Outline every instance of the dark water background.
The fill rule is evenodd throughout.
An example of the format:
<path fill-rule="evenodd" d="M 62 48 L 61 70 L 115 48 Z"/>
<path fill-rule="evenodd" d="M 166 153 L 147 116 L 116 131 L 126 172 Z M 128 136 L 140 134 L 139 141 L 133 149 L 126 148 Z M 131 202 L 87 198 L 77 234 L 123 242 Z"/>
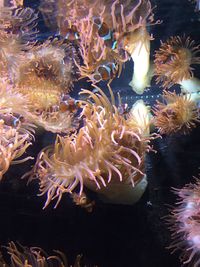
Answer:
<path fill-rule="evenodd" d="M 149 185 L 141 200 L 133 206 L 113 205 L 104 204 L 97 200 L 93 213 L 88 213 L 84 210 L 73 205 L 66 194 L 57 209 L 53 209 L 53 203 L 44 210 L 42 208 L 46 197 L 37 197 L 38 187 L 36 182 L 31 184 L 27 187 L 25 181 L 20 180 L 21 175 L 30 169 L 32 162 L 17 166 L 11 166 L 0 185 L 0 244 L 5 245 L 9 240 L 17 241 L 26 246 L 39 246 L 48 251 L 58 249 L 66 252 L 71 263 L 77 254 L 83 254 L 84 262 L 90 266 L 94 264 L 103 267 L 176 267 L 181 266 L 178 258 L 179 254 L 171 255 L 165 248 L 170 242 L 170 235 L 162 217 L 168 214 L 168 205 L 173 205 L 175 197 L 170 190 L 171 187 L 181 187 L 186 183 L 193 180 L 193 176 L 198 174 L 200 163 L 200 128 L 196 128 L 189 136 L 164 137 L 153 142 L 154 149 L 159 151 L 155 153 L 148 153 L 146 161 L 146 169 Z M 189 35 L 200 44 L 200 14 L 194 12 L 194 6 L 187 0 L 159 0 L 152 3 L 157 5 L 155 17 L 164 21 L 161 25 L 153 26 L 149 28 L 155 39 L 152 43 L 152 52 L 159 47 L 160 39 L 165 40 L 172 35 Z M 128 62 L 120 78 L 113 82 L 112 87 L 115 92 L 120 91 L 123 99 L 131 105 L 137 97 L 128 85 L 132 75 L 132 63 Z M 37 134 L 34 146 L 29 149 L 28 153 L 35 156 L 41 149 L 54 140 L 54 135 L 47 133 Z M 162 90 L 156 86 L 153 79 L 151 89 L 142 96 L 151 105 Z M 40 38 L 45 38 L 49 33 L 41 21 L 39 25 L 41 32 Z M 74 96 L 83 87 L 89 87 L 89 84 L 75 84 Z M 28 1 L 24 2 L 28 6 L 37 7 L 38 1 Z M 200 69 L 196 68 L 195 74 L 200 77 Z M 175 87 L 178 92 L 179 87 Z"/>

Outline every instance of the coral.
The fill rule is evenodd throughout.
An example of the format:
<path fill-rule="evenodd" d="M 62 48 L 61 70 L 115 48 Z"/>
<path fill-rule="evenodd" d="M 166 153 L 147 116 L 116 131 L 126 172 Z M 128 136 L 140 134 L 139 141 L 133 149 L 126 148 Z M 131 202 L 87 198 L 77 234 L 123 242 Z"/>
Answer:
<path fill-rule="evenodd" d="M 124 184 L 134 186 L 141 181 L 144 175 L 144 164 L 145 152 L 150 149 L 148 143 L 150 138 L 142 136 L 142 131 L 138 126 L 134 128 L 132 124 L 130 125 L 120 114 L 114 103 L 114 97 L 110 88 L 112 104 L 101 89 L 97 88 L 99 93 L 95 94 L 83 89 L 82 94 L 88 95 L 91 101 L 83 103 L 83 110 L 81 116 L 84 120 L 84 125 L 77 134 L 68 135 L 64 137 L 58 136 L 54 145 L 43 149 L 39 155 L 30 179 L 39 179 L 41 195 L 47 193 L 47 198 L 45 207 L 49 204 L 51 200 L 57 198 L 56 208 L 62 197 L 64 192 L 72 193 L 78 186 L 80 195 L 82 194 L 84 185 L 95 191 L 101 190 L 102 187 L 112 187 L 113 184 Z"/>
<path fill-rule="evenodd" d="M 171 209 L 170 214 L 167 218 L 167 220 L 173 241 L 168 248 L 173 252 L 179 251 L 181 252 L 180 257 L 182 264 L 189 266 L 194 266 L 196 267 L 200 265 L 200 259 L 199 255 L 200 249 L 200 212 L 199 214 L 200 206 L 200 182 L 197 178 L 194 184 L 190 183 L 181 189 L 173 189 L 174 193 L 178 196 L 178 200 L 175 207 Z"/>
<path fill-rule="evenodd" d="M 69 265 L 66 257 L 65 254 L 59 251 L 58 250 L 54 251 L 55 255 L 48 255 L 45 251 L 38 247 L 32 247 L 30 248 L 19 245 L 20 244 L 16 245 L 14 242 L 10 242 L 7 247 L 4 247 L 4 251 L 6 248 L 6 261 L 4 258 L 2 254 L 0 254 L 0 266 L 5 267 L 49 267 L 53 266 L 58 267 L 80 267 L 82 266 L 81 259 L 81 255 L 78 255 L 73 265 Z M 9 262 L 8 260 L 9 257 Z"/>
<path fill-rule="evenodd" d="M 161 46 L 159 50 L 155 54 L 155 61 L 154 59 L 155 67 L 155 74 L 157 77 L 156 79 L 157 83 L 161 82 L 164 88 L 168 88 L 175 84 L 181 84 L 184 88 L 184 83 L 185 83 L 193 78 L 193 69 L 192 64 L 200 64 L 200 58 L 198 55 L 200 49 L 190 37 L 182 36 L 184 37 L 177 36 L 171 37 L 165 42 L 161 42 Z M 188 91 L 189 89 L 185 85 L 186 89 L 184 90 Z"/>
<path fill-rule="evenodd" d="M 165 104 L 158 101 L 157 100 L 157 104 L 154 108 L 155 117 L 154 120 L 154 124 L 158 129 L 161 134 L 172 134 L 178 132 L 183 134 L 187 134 L 200 122 L 199 117 L 198 107 L 194 101 L 190 99 L 190 95 L 178 95 L 174 92 L 175 93 L 167 92 L 165 91 L 163 96 Z"/>

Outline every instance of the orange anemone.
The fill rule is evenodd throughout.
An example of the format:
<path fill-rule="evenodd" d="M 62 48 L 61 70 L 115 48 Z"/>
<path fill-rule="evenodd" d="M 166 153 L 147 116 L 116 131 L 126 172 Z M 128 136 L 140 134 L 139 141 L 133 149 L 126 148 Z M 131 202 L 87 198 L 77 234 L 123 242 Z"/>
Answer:
<path fill-rule="evenodd" d="M 0 119 L 0 180 L 1 180 L 3 176 L 8 169 L 11 163 L 18 164 L 16 163 L 21 163 L 29 159 L 31 159 L 31 157 L 25 157 L 24 159 L 18 160 L 17 159 L 21 157 L 25 152 L 27 148 L 31 145 L 32 133 L 23 126 L 22 125 L 19 120 L 19 125 L 16 126 L 16 127 L 9 125 L 4 124 L 4 119 Z M 11 115 L 8 116 L 12 117 L 11 120 L 15 120 L 15 118 Z"/>
<path fill-rule="evenodd" d="M 196 45 L 194 41 L 189 37 L 184 37 L 176 36 L 174 37 L 170 37 L 165 43 L 161 42 L 161 46 L 159 50 L 155 54 L 155 61 L 154 59 L 155 67 L 155 74 L 157 77 L 156 81 L 162 83 L 163 87 L 168 88 L 175 84 L 183 82 L 185 80 L 190 80 L 193 76 L 193 69 L 192 64 L 200 64 L 200 57 L 197 55 L 200 51 L 200 47 Z"/>
<path fill-rule="evenodd" d="M 135 127 L 120 114 L 114 103 L 114 96 L 110 89 L 112 104 L 102 90 L 98 88 L 98 94 L 85 90 L 81 92 L 89 96 L 90 101 L 83 103 L 83 110 L 81 116 L 84 120 L 84 125 L 77 134 L 69 135 L 64 137 L 58 136 L 54 145 L 48 147 L 42 150 L 38 157 L 37 161 L 32 174 L 31 179 L 39 179 L 41 195 L 47 193 L 47 198 L 45 207 L 49 204 L 51 200 L 57 198 L 56 206 L 60 201 L 64 192 L 72 193 L 75 188 L 79 188 L 80 195 L 82 194 L 84 185 L 95 191 L 100 191 L 107 187 L 110 190 L 118 185 L 130 185 L 130 187 L 136 186 L 144 176 L 144 164 L 145 152 L 149 150 L 149 137 L 144 137 L 141 130 L 138 125 Z"/>
<path fill-rule="evenodd" d="M 164 100 L 164 104 L 158 101 L 156 106 L 154 107 L 154 111 L 155 115 L 154 122 L 155 125 L 158 129 L 161 134 L 172 134 L 178 132 L 185 134 L 188 134 L 196 125 L 196 124 L 200 122 L 198 109 L 196 103 L 192 100 L 191 100 L 189 95 L 178 95 L 175 93 L 167 92 L 165 91 L 163 96 Z"/>
<path fill-rule="evenodd" d="M 7 267 L 42 267 L 47 266 L 45 267 L 55 266 L 70 267 L 68 266 L 75 267 L 79 267 L 83 266 L 81 262 L 81 255 L 78 255 L 75 260 L 74 265 L 69 265 L 67 259 L 66 255 L 62 252 L 58 250 L 54 251 L 54 255 L 49 255 L 42 249 L 38 247 L 25 247 L 19 244 L 16 245 L 14 242 L 10 242 L 7 246 L 2 249 L 6 251 L 5 254 L 5 260 L 3 256 L 0 251 L 0 266 Z"/>

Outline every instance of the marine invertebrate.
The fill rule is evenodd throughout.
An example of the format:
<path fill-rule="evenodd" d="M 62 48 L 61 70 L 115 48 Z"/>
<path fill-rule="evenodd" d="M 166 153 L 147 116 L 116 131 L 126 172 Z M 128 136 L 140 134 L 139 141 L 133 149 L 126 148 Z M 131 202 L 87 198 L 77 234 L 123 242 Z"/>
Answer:
<path fill-rule="evenodd" d="M 116 1 L 108 0 L 110 1 L 102 0 L 104 1 L 95 0 L 97 1 L 83 0 L 79 1 L 75 0 L 68 3 L 62 0 L 57 3 L 59 16 L 58 18 L 58 26 L 61 32 L 66 28 L 67 21 L 72 21 L 71 25 L 73 25 L 79 17 L 79 20 L 84 20 L 88 15 L 92 11 L 94 19 L 104 23 L 103 26 L 107 26 L 111 30 L 115 30 L 116 36 L 117 39 L 126 33 L 131 32 L 138 28 L 142 25 L 146 25 L 146 20 L 149 16 L 151 12 L 151 5 L 150 1 L 146 0 L 135 1 L 133 2 L 129 0 L 123 1 Z M 47 2 L 46 0 L 41 3 Z"/>
<path fill-rule="evenodd" d="M 127 117 L 129 125 L 132 125 L 133 128 L 137 127 L 141 129 L 143 135 L 146 136 L 150 136 L 150 128 L 152 121 L 152 115 L 150 111 L 150 107 L 146 105 L 145 104 L 143 100 L 137 100 L 133 105 Z"/>
<path fill-rule="evenodd" d="M 131 54 L 135 63 L 135 67 L 134 81 L 131 83 L 137 92 L 142 93 L 149 81 L 147 75 L 149 68 L 149 42 L 151 38 L 147 32 L 146 27 L 147 22 L 152 23 L 153 19 L 151 4 L 149 0 L 131 1 L 116 1 L 91 1 L 87 0 L 64 2 L 66 1 L 50 1 L 43 0 L 41 4 L 42 11 L 49 25 L 57 25 L 60 33 L 63 37 L 69 40 L 76 40 L 79 46 L 81 55 L 83 59 L 83 65 L 79 64 L 80 76 L 89 78 L 94 83 L 104 80 L 110 80 L 120 75 L 123 63 L 129 59 L 127 51 Z M 143 67 L 141 72 L 140 63 L 143 60 Z"/>
<path fill-rule="evenodd" d="M 77 112 L 80 107 L 78 102 L 74 99 L 69 97 L 69 95 L 60 92 L 60 86 L 52 85 L 50 81 L 45 81 L 43 82 L 43 78 L 36 84 L 41 86 L 36 88 L 33 82 L 32 88 L 30 87 L 28 92 L 26 87 L 22 87 L 19 89 L 20 95 L 26 99 L 27 109 L 21 111 L 20 115 L 21 114 L 30 122 L 43 128 L 48 131 L 55 133 L 68 133 L 75 130 L 79 125 L 79 121 L 76 115 Z"/>
<path fill-rule="evenodd" d="M 58 251 L 54 251 L 54 255 L 49 255 L 42 249 L 38 247 L 30 247 L 30 248 L 19 245 L 20 244 L 16 245 L 14 242 L 10 242 L 7 247 L 4 247 L 4 250 L 6 250 L 6 261 L 4 258 L 2 254 L 0 254 L 0 265 L 4 267 L 44 267 L 42 266 L 49 267 L 53 266 L 62 267 L 80 267 L 82 266 L 81 259 L 81 255 L 78 255 L 73 265 L 69 265 L 67 259 L 67 258 L 63 252 Z"/>
<path fill-rule="evenodd" d="M 71 88 L 73 82 L 75 78 L 75 65 L 73 61 L 75 58 L 78 62 L 76 51 L 73 46 L 68 44 L 62 40 L 60 41 L 56 38 L 52 39 L 49 39 L 40 45 L 36 45 L 27 53 L 24 56 L 19 63 L 16 70 L 12 75 L 14 80 L 14 83 L 20 87 L 28 87 L 28 84 L 31 88 L 34 86 L 40 88 L 42 83 L 45 84 L 46 81 L 48 88 L 50 83 L 55 86 L 60 86 L 60 92 L 69 92 Z"/>
<path fill-rule="evenodd" d="M 181 189 L 173 189 L 174 193 L 178 196 L 178 200 L 175 207 L 171 209 L 170 214 L 167 218 L 167 223 L 169 224 L 169 228 L 171 232 L 171 236 L 173 240 L 168 248 L 173 252 L 180 251 L 180 260 L 183 265 L 199 267 L 200 265 L 200 259 L 199 255 L 200 249 L 200 211 L 200 183 L 199 178 L 196 178 L 195 183 L 188 184 Z"/>
<path fill-rule="evenodd" d="M 0 71 L 5 75 L 6 73 L 9 77 L 9 73 L 15 66 L 20 59 L 24 52 L 32 48 L 36 41 L 36 35 L 38 31 L 36 30 L 38 16 L 33 9 L 29 8 L 23 8 L 19 7 L 15 9 L 12 7 L 2 7 L 0 13 L 0 60 L 1 58 Z"/>
<path fill-rule="evenodd" d="M 35 45 L 35 40 L 37 32 L 38 32 L 36 28 L 38 15 L 33 9 L 29 8 L 16 8 L 14 12 L 13 13 L 12 7 L 10 8 L 1 8 L 0 17 L 1 24 L 0 29 L 0 34 L 1 53 L 4 52 L 4 54 L 8 54 L 8 52 L 3 50 L 4 49 L 11 49 L 11 53 L 13 54 L 12 50 L 13 51 L 27 50 L 31 48 L 34 43 Z M 12 46 L 7 48 L 7 44 L 12 42 Z"/>
<path fill-rule="evenodd" d="M 76 64 L 79 70 L 80 78 L 88 77 L 94 84 L 102 80 L 104 81 L 111 80 L 115 77 L 121 75 L 122 65 L 129 57 L 125 55 L 120 55 L 117 51 L 115 46 L 111 40 L 111 44 L 107 44 L 107 39 L 105 40 L 101 37 L 99 32 L 97 22 L 97 18 L 95 21 L 93 12 L 90 12 L 87 17 L 83 20 L 77 20 L 74 24 L 77 29 L 79 39 L 78 41 L 80 54 L 83 59 L 83 64 Z M 108 40 L 112 39 L 112 37 L 108 37 Z M 109 30 L 106 26 L 106 29 L 109 33 Z M 98 21 L 99 25 L 102 23 Z"/>
<path fill-rule="evenodd" d="M 0 81 L 0 181 L 3 175 L 8 169 L 11 163 L 17 163 L 24 162 L 32 157 L 25 157 L 24 159 L 16 160 L 23 155 L 27 148 L 32 144 L 31 142 L 33 138 L 34 130 L 34 125 L 29 122 L 26 118 L 30 116 L 29 109 L 29 104 L 26 98 L 17 91 L 12 88 L 8 83 L 5 79 Z"/>
<path fill-rule="evenodd" d="M 71 111 L 71 110 L 66 107 L 68 106 L 64 104 L 64 108 L 63 105 L 62 97 L 61 96 L 60 101 L 57 105 L 53 106 L 48 109 L 40 110 L 35 109 L 31 109 L 29 114 L 27 117 L 28 120 L 37 125 L 40 126 L 46 130 L 55 133 L 69 133 L 74 131 L 78 128 L 79 124 L 79 120 L 76 116 L 76 113 L 80 107 L 79 106 L 78 101 L 75 107 L 76 108 Z"/>
<path fill-rule="evenodd" d="M 116 202 L 127 203 L 133 203 L 132 189 L 144 179 L 144 164 L 145 154 L 150 148 L 149 144 L 150 136 L 142 136 L 142 131 L 137 124 L 137 128 L 129 125 L 128 121 L 120 114 L 114 103 L 114 97 L 110 88 L 112 104 L 100 88 L 98 88 L 98 95 L 86 90 L 81 91 L 90 97 L 90 101 L 83 102 L 83 109 L 81 116 L 84 120 L 84 125 L 77 134 L 68 135 L 64 137 L 58 135 L 54 145 L 47 147 L 41 151 L 31 175 L 30 179 L 39 179 L 41 195 L 48 193 L 45 208 L 53 199 L 57 198 L 56 207 L 60 201 L 64 192 L 72 193 L 78 187 L 80 196 L 85 186 L 106 196 L 107 200 L 114 198 Z M 142 195 L 141 191 L 138 195 Z"/>
<path fill-rule="evenodd" d="M 199 45 L 195 45 L 195 43 L 190 37 L 182 36 L 184 37 L 176 36 L 174 37 L 170 37 L 165 43 L 161 42 L 161 46 L 159 50 L 155 54 L 155 61 L 154 59 L 155 67 L 155 75 L 157 76 L 156 80 L 158 83 L 161 82 L 164 88 L 168 88 L 175 84 L 180 84 L 183 92 L 189 92 L 187 93 L 197 92 L 200 88 L 200 81 L 193 77 L 193 69 L 192 65 L 200 63 L 200 58 L 198 54 L 200 51 Z"/>
<path fill-rule="evenodd" d="M 41 45 L 35 47 L 25 54 L 17 68 L 14 71 L 11 76 L 16 89 L 26 98 L 29 104 L 29 114 L 27 114 L 27 119 L 36 124 L 41 126 L 49 131 L 61 133 L 62 132 L 69 132 L 77 126 L 77 121 L 74 116 L 79 106 L 75 104 L 74 109 L 67 110 L 66 102 L 62 100 L 67 97 L 67 92 L 71 89 L 74 78 L 74 68 L 73 59 L 76 55 L 75 51 L 72 46 L 67 45 L 62 41 L 55 39 L 52 40 L 48 40 Z"/>
<path fill-rule="evenodd" d="M 0 116 L 0 180 L 1 180 L 4 174 L 8 169 L 11 163 L 14 164 L 21 163 L 27 160 L 32 159 L 31 157 L 25 157 L 24 159 L 16 160 L 19 158 L 24 154 L 26 150 L 31 144 L 32 134 L 29 130 L 30 130 L 30 127 L 27 129 L 23 126 L 19 119 L 11 114 L 3 116 Z M 6 124 L 6 122 L 12 124 L 10 125 Z"/>
<path fill-rule="evenodd" d="M 198 106 L 197 108 L 196 102 L 190 99 L 190 95 L 178 95 L 174 92 L 175 93 L 167 92 L 165 91 L 163 96 L 164 100 L 164 104 L 158 101 L 153 110 L 155 114 L 154 120 L 154 124 L 158 129 L 161 134 L 172 134 L 178 132 L 185 134 L 188 134 L 196 125 L 196 124 L 200 122 L 199 117 Z"/>
<path fill-rule="evenodd" d="M 12 3 L 12 5 L 16 6 L 14 7 L 23 6 L 24 2 L 24 0 L 13 0 Z"/>
<path fill-rule="evenodd" d="M 149 71 L 150 67 L 149 59 L 150 55 L 150 40 L 152 39 L 146 29 L 146 26 L 149 21 L 152 23 L 153 21 L 152 10 L 150 1 L 144 1 L 134 2 L 126 1 L 122 3 L 118 1 L 110 2 L 110 8 L 106 1 L 107 6 L 104 6 L 105 11 L 101 13 L 101 18 L 104 24 L 105 25 L 111 25 L 110 32 L 111 30 L 110 37 L 113 30 L 113 36 L 111 44 L 115 46 L 113 50 L 116 59 L 123 63 L 130 57 L 126 53 L 130 54 L 134 62 L 134 72 L 132 80 L 129 84 L 136 93 L 141 94 L 143 93 L 145 88 L 149 85 L 150 79 Z M 104 25 L 103 30 L 104 35 L 105 33 L 105 27 Z"/>
<path fill-rule="evenodd" d="M 134 67 L 132 80 L 129 84 L 132 88 L 137 94 L 141 94 L 144 92 L 145 88 L 149 86 L 152 75 L 150 65 L 150 42 L 152 38 L 147 31 L 145 26 L 141 26 L 140 28 L 135 30 L 131 33 L 125 36 L 123 41 L 125 50 L 129 52 L 134 63 Z"/>
<path fill-rule="evenodd" d="M 19 114 L 25 117 L 27 117 L 29 112 L 29 104 L 27 98 L 19 92 L 16 87 L 15 90 L 9 83 L 8 79 L 3 78 L 5 79 L 0 79 L 0 114 L 13 113 Z"/>

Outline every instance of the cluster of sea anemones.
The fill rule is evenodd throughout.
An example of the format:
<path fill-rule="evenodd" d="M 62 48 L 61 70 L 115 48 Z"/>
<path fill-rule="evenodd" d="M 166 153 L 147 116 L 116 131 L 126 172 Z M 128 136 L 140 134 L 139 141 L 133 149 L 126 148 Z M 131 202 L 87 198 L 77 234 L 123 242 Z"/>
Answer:
<path fill-rule="evenodd" d="M 73 60 L 76 56 L 76 53 L 73 47 L 67 44 L 63 41 L 59 41 L 56 39 L 48 40 L 41 45 L 37 45 L 22 57 L 16 69 L 12 70 L 11 79 L 14 84 L 14 88 L 18 90 L 22 95 L 26 97 L 29 103 L 30 111 L 28 119 L 34 123 L 42 127 L 48 131 L 60 133 L 63 132 L 69 132 L 78 126 L 77 120 L 73 119 L 77 109 L 72 112 L 70 110 L 70 105 L 66 102 L 66 109 L 60 109 L 61 103 L 64 103 L 63 100 L 72 88 L 72 82 L 74 78 L 74 73 L 73 69 L 74 67 Z"/>
<path fill-rule="evenodd" d="M 146 26 L 149 22 L 152 23 L 153 19 L 151 4 L 149 0 L 143 0 L 138 2 L 122 1 L 72 1 L 68 3 L 63 3 L 63 1 L 50 1 L 43 0 L 40 8 L 48 25 L 54 28 L 58 28 L 61 35 L 68 40 L 74 41 L 78 44 L 80 52 L 84 65 L 78 65 L 81 77 L 88 77 L 94 83 L 104 80 L 111 80 L 120 75 L 123 63 L 128 60 L 131 54 L 134 64 L 134 74 L 132 82 L 130 84 L 136 92 L 141 94 L 150 83 L 149 72 L 150 39 L 152 39 L 146 30 Z M 143 68 L 140 64 L 141 60 L 143 63 Z M 55 11 L 60 15 L 55 16 Z"/>
<path fill-rule="evenodd" d="M 89 211 L 93 208 L 94 202 L 89 200 L 84 192 L 85 188 L 97 192 L 103 201 L 125 204 L 132 204 L 140 198 L 146 188 L 145 161 L 146 154 L 151 148 L 149 141 L 159 135 L 151 133 L 150 128 L 152 124 L 157 128 L 160 134 L 170 135 L 176 133 L 188 134 L 199 123 L 199 109 L 195 98 L 186 93 L 195 93 L 200 90 L 200 83 L 193 75 L 193 65 L 200 63 L 199 48 L 190 37 L 175 36 L 162 43 L 159 50 L 155 54 L 154 66 L 157 83 L 161 82 L 165 89 L 177 84 L 181 85 L 183 91 L 180 95 L 164 91 L 164 103 L 158 101 L 153 109 L 154 117 L 150 112 L 150 108 L 141 100 L 135 103 L 130 111 L 123 112 L 117 105 L 109 83 L 121 73 L 123 65 L 131 56 L 134 62 L 134 74 L 130 85 L 136 93 L 141 94 L 149 84 L 152 75 L 150 65 L 150 41 L 153 39 L 146 27 L 154 22 L 150 0 L 129 1 L 115 0 L 103 0 L 41 1 L 41 10 L 47 23 L 56 30 L 59 36 L 50 38 L 42 42 L 37 40 L 37 14 L 32 8 L 23 8 L 23 1 L 12 0 L 1 4 L 0 17 L 0 181 L 11 164 L 23 162 L 31 157 L 23 156 L 33 140 L 36 125 L 57 134 L 55 143 L 42 149 L 32 170 L 24 176 L 39 181 L 40 195 L 48 195 L 44 207 L 56 198 L 55 208 L 61 200 L 64 193 L 69 193 L 75 203 Z M 186 250 L 188 242 L 191 252 L 183 256 L 184 264 L 190 262 L 200 266 L 200 260 L 196 258 L 200 248 L 199 235 L 199 180 L 195 185 L 190 185 L 177 192 L 181 200 L 177 209 L 173 210 L 170 217 L 171 228 L 175 239 L 170 248 Z M 18 250 L 14 243 L 10 243 L 8 251 L 11 256 L 11 266 L 46 266 L 54 261 L 62 266 L 66 265 L 63 256 L 46 257 L 40 249 L 26 249 Z M 95 87 L 94 91 L 82 90 L 80 94 L 85 96 L 86 100 L 75 101 L 69 94 L 78 75 L 80 79 L 87 77 Z M 110 98 L 95 84 L 102 81 L 108 81 Z M 184 241 L 176 241 L 180 236 Z"/>
<path fill-rule="evenodd" d="M 11 162 L 23 162 L 23 160 L 14 160 L 21 157 L 31 143 L 35 127 L 34 125 L 38 125 L 49 131 L 57 133 L 64 133 L 74 131 L 78 126 L 78 121 L 74 116 L 79 108 L 79 106 L 74 99 L 69 96 L 68 93 L 72 87 L 72 82 L 74 79 L 75 66 L 73 61 L 76 56 L 75 48 L 57 38 L 51 38 L 47 40 L 42 44 L 38 42 L 36 38 L 37 32 L 37 21 L 38 15 L 33 9 L 22 7 L 22 1 L 9 1 L 2 4 L 0 14 L 0 99 L 1 140 L 1 162 L 0 166 L 1 172 L 1 178 L 8 168 Z"/>
<path fill-rule="evenodd" d="M 12 95 L 21 94 L 21 98 L 24 98 L 24 104 L 29 111 L 24 118 L 33 123 L 37 124 L 52 132 L 65 132 L 70 131 L 79 125 L 73 119 L 73 113 L 68 111 L 68 106 L 65 111 L 60 111 L 60 105 L 63 101 L 63 97 L 70 91 L 74 77 L 74 59 L 76 55 L 75 49 L 63 40 L 59 40 L 55 38 L 49 39 L 40 45 L 36 38 L 37 30 L 37 20 L 38 16 L 33 9 L 29 8 L 17 7 L 19 5 L 14 3 L 9 7 L 2 7 L 0 14 L 1 25 L 0 30 L 0 52 L 1 64 L 0 68 L 1 76 L 1 80 L 7 78 L 6 84 L 12 87 L 12 92 L 3 91 L 9 101 L 8 106 L 10 106 L 14 103 L 8 98 L 14 99 Z M 64 115 L 66 120 L 65 126 L 62 122 Z M 13 109 L 19 109 L 21 105 L 17 107 L 12 106 Z M 13 45 L 7 45 L 11 43 Z M 23 108 L 21 108 L 23 114 Z"/>

